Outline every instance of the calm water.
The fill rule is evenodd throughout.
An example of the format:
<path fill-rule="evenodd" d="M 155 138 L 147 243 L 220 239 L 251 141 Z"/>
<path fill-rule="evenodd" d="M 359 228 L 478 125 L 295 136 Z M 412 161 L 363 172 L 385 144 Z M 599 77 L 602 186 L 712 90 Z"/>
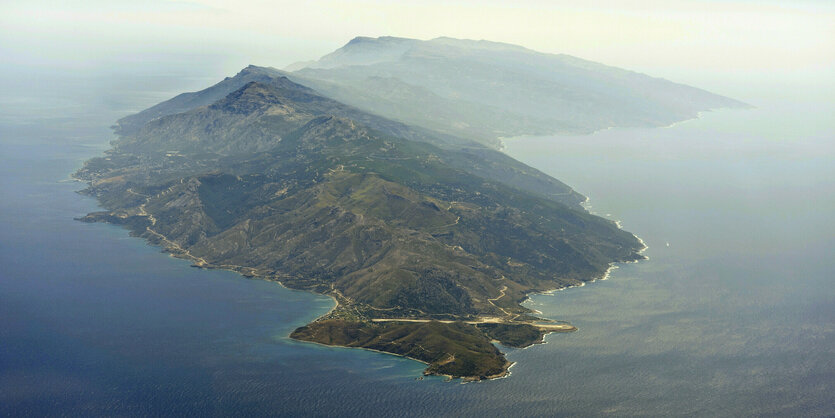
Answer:
<path fill-rule="evenodd" d="M 330 309 L 331 300 L 226 272 L 198 270 L 165 255 L 115 226 L 82 224 L 71 219 L 97 209 L 94 201 L 74 193 L 82 186 L 65 179 L 82 161 L 105 150 L 111 137 L 107 126 L 120 116 L 165 98 L 188 82 L 195 89 L 209 81 L 173 76 L 134 83 L 119 79 L 90 92 L 96 80 L 75 80 L 34 93 L 7 95 L 0 104 L 0 366 L 0 415 L 88 414 L 111 415 L 215 415 L 232 414 L 327 415 L 588 415 L 835 415 L 835 284 L 835 225 L 833 107 L 827 102 L 791 102 L 762 99 L 757 110 L 716 112 L 670 128 L 651 130 L 612 130 L 585 137 L 533 138 L 508 141 L 508 153 L 561 179 L 591 198 L 592 211 L 618 219 L 647 242 L 650 261 L 623 266 L 607 280 L 549 295 L 535 296 L 528 304 L 551 317 L 570 321 L 581 329 L 577 333 L 547 336 L 547 344 L 508 352 L 515 364 L 510 378 L 464 386 L 435 378 L 418 381 L 423 364 L 383 354 L 297 343 L 286 339 L 287 333 Z"/>

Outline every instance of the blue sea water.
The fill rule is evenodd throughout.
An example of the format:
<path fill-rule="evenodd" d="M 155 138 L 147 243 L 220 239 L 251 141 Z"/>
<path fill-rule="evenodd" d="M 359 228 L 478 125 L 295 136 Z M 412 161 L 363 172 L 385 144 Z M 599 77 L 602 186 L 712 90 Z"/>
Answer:
<path fill-rule="evenodd" d="M 407 359 L 362 350 L 331 348 L 287 340 L 290 331 L 329 310 L 332 300 L 224 271 L 204 271 L 166 255 L 116 226 L 80 223 L 72 219 L 98 209 L 94 200 L 74 193 L 83 186 L 67 178 L 86 159 L 103 152 L 112 136 L 107 126 L 121 116 L 172 95 L 186 82 L 198 88 L 208 80 L 174 77 L 132 83 L 128 79 L 111 81 L 108 89 L 87 89 L 101 80 L 60 80 L 38 92 L 4 96 L 0 107 L 0 415 L 145 415 L 582 416 L 681 415 L 736 416 L 823 416 L 835 414 L 835 257 L 835 187 L 833 106 L 827 100 L 793 101 L 768 96 L 756 102 L 757 109 L 705 113 L 702 118 L 661 129 L 615 129 L 588 136 L 514 139 L 507 141 L 507 153 L 560 179 L 590 197 L 591 211 L 616 219 L 647 242 L 649 260 L 616 268 L 608 280 L 533 298 L 527 303 L 548 317 L 569 321 L 580 328 L 576 333 L 548 335 L 546 344 L 522 350 L 505 349 L 514 364 L 510 378 L 464 385 L 438 378 L 417 379 L 425 365 Z"/>

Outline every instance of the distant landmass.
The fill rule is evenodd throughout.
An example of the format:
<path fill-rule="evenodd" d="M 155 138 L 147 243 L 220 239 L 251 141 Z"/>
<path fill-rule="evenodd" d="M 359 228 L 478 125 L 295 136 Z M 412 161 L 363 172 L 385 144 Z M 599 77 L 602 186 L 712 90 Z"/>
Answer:
<path fill-rule="evenodd" d="M 345 103 L 393 119 L 472 139 L 496 147 L 500 138 L 523 135 L 582 134 L 612 127 L 647 127 L 664 126 L 697 116 L 699 112 L 719 108 L 748 107 L 744 103 L 681 84 L 569 56 L 540 53 L 520 46 L 495 42 L 440 38 L 427 41 L 392 37 L 369 38 L 357 37 L 341 48 L 315 61 L 293 64 L 286 69 L 292 71 L 291 78 Z"/>
<path fill-rule="evenodd" d="M 446 39 L 423 41 L 395 38 L 357 38 L 341 49 L 294 72 L 251 66 L 205 90 L 180 95 L 116 122 L 118 138 L 104 156 L 89 160 L 74 176 L 90 184 L 83 192 L 96 197 L 106 210 L 86 215 L 82 221 L 116 223 L 200 267 L 227 269 L 333 297 L 338 302 L 331 312 L 292 333 L 291 338 L 325 344 L 366 348 L 410 357 L 428 363 L 425 373 L 477 379 L 505 376 L 510 364 L 492 341 L 519 348 L 542 341 L 545 333 L 575 330 L 571 325 L 540 318 L 519 304 L 530 294 L 578 284 L 604 276 L 612 263 L 640 260 L 643 243 L 611 221 L 590 214 L 580 205 L 584 198 L 568 186 L 495 150 L 497 135 L 529 133 L 527 122 L 499 131 L 502 121 L 520 113 L 555 130 L 573 99 L 577 109 L 572 117 L 591 130 L 593 123 L 662 124 L 712 106 L 740 106 L 738 102 L 692 88 L 563 56 L 541 54 L 511 45 Z M 402 79 L 421 91 L 422 103 L 409 94 L 397 94 Z M 441 103 L 461 112 L 444 119 L 434 119 Z M 562 90 L 559 100 L 543 93 L 524 98 L 539 87 Z M 388 96 L 389 109 L 371 109 L 376 97 Z M 679 103 L 664 113 L 660 103 L 676 101 L 674 90 L 682 93 Z M 482 126 L 476 118 L 492 120 Z"/>

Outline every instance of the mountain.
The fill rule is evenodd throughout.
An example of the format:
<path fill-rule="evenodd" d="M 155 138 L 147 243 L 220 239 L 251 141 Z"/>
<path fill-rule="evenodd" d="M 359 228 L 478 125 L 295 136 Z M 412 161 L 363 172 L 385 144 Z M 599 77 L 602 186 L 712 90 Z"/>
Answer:
<path fill-rule="evenodd" d="M 529 134 L 585 133 L 611 127 L 642 127 L 661 126 L 696 117 L 699 112 L 719 108 L 748 106 L 741 102 L 677 83 L 564 55 L 545 54 L 514 45 L 494 42 L 439 38 L 426 41 L 391 37 L 372 38 L 358 37 L 339 49 L 315 61 L 291 65 L 290 78 L 335 99 L 379 115 L 443 132 L 476 140 L 497 147 L 499 138 Z"/>
<path fill-rule="evenodd" d="M 275 88 L 270 90 L 273 94 L 286 95 L 309 116 L 328 114 L 351 118 L 389 135 L 435 144 L 445 149 L 441 156 L 452 164 L 473 174 L 547 196 L 551 199 L 577 207 L 584 198 L 566 185 L 537 170 L 520 163 L 502 153 L 486 148 L 477 142 L 452 136 L 416 126 L 407 125 L 377 116 L 328 98 L 311 89 L 290 81 L 284 72 L 272 68 L 249 65 L 233 77 L 229 77 L 206 89 L 196 92 L 184 93 L 138 113 L 120 119 L 116 125 L 116 133 L 125 138 L 146 138 L 141 142 L 147 147 L 158 147 L 171 144 L 167 141 L 180 141 L 187 136 L 199 134 L 188 130 L 199 129 L 205 125 L 177 126 L 178 131 L 161 132 L 159 128 L 172 129 L 169 116 L 190 111 L 199 112 L 205 120 L 235 113 L 240 121 L 232 136 L 232 131 L 225 132 L 227 138 L 216 138 L 225 133 L 220 130 L 205 135 L 215 135 L 215 141 L 234 143 L 236 147 L 247 141 L 270 141 L 263 134 L 272 135 L 278 127 L 272 126 L 266 130 L 246 124 L 241 112 L 216 112 L 221 104 L 213 105 L 235 91 L 256 80 L 261 84 Z M 280 120 L 275 118 L 265 118 L 261 121 Z M 169 151 L 169 148 L 156 148 L 160 151 Z M 249 96 L 240 98 L 246 100 Z"/>
<path fill-rule="evenodd" d="M 134 233 L 201 267 L 231 269 L 246 275 L 282 282 L 285 286 L 330 295 L 339 303 L 332 312 L 292 333 L 292 338 L 329 344 L 369 348 L 408 356 L 429 363 L 427 373 L 479 379 L 505 375 L 510 364 L 490 341 L 494 339 L 516 347 L 537 343 L 546 332 L 573 330 L 570 326 L 537 318 L 519 304 L 531 293 L 574 285 L 603 276 L 611 263 L 639 260 L 642 243 L 612 222 L 589 214 L 578 203 L 583 198 L 565 185 L 494 150 L 461 139 L 392 121 L 335 101 L 267 69 L 250 67 L 204 91 L 181 95 L 119 122 L 119 138 L 105 155 L 89 161 L 74 175 L 90 184 L 84 192 L 98 198 L 105 211 L 88 214 L 82 221 L 123 224 Z"/>
<path fill-rule="evenodd" d="M 309 89 L 294 83 L 288 83 L 282 77 L 281 71 L 250 66 L 240 71 L 235 77 L 228 77 L 220 82 L 202 91 L 183 93 L 163 102 L 135 114 L 127 116 L 119 120 L 114 127 L 117 134 L 122 135 L 133 135 L 149 121 L 165 116 L 180 113 L 211 104 L 219 100 L 248 83 L 255 81 L 265 83 L 278 83 L 286 88 L 304 91 Z"/>

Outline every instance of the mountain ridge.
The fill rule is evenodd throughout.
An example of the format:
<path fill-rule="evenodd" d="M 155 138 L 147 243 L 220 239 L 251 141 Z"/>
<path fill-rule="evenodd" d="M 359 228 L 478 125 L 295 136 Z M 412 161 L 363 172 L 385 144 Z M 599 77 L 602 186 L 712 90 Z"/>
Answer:
<path fill-rule="evenodd" d="M 661 126 L 696 117 L 699 112 L 720 108 L 749 107 L 744 103 L 679 83 L 562 54 L 546 54 L 512 44 L 441 37 L 429 40 L 359 37 L 335 51 L 305 65 L 295 64 L 288 76 L 297 81 L 333 98 L 383 116 L 478 141 L 493 147 L 500 147 L 499 138 L 524 135 L 580 134 L 612 127 L 642 127 Z M 450 119 L 450 109 L 457 115 Z"/>
<path fill-rule="evenodd" d="M 433 144 L 444 148 L 443 158 L 460 160 L 457 164 L 471 172 L 521 188 L 550 196 L 554 199 L 577 207 L 585 199 L 566 185 L 537 170 L 520 163 L 506 155 L 486 148 L 482 144 L 389 120 L 337 102 L 301 85 L 296 86 L 279 71 L 271 68 L 251 66 L 246 67 L 234 77 L 226 79 L 204 90 L 189 94 L 190 106 L 188 111 L 202 111 L 197 109 L 213 104 L 218 91 L 228 90 L 233 86 L 240 88 L 251 82 L 250 78 L 254 75 L 267 81 L 261 83 L 271 87 L 278 91 L 286 91 L 295 96 L 316 97 L 315 101 L 319 104 L 319 114 L 323 113 L 326 108 L 329 112 L 356 118 L 388 134 Z M 175 97 L 136 114 L 120 119 L 119 126 L 132 126 L 140 122 L 144 125 L 138 128 L 117 130 L 123 144 L 138 135 L 142 135 L 142 129 L 151 129 L 163 118 L 179 113 L 182 107 Z M 279 79 L 278 85 L 271 82 L 275 79 Z M 288 83 L 292 83 L 288 88 L 282 87 Z"/>

